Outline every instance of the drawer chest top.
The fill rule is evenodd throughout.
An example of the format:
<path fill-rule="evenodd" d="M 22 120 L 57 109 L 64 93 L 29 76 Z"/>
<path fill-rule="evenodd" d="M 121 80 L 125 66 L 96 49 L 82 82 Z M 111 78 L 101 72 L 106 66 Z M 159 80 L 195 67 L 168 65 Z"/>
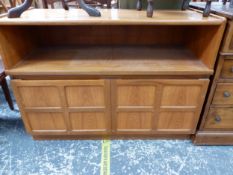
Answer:
<path fill-rule="evenodd" d="M 218 15 L 223 16 L 227 18 L 232 20 L 233 18 L 233 8 L 229 6 L 229 3 L 228 3 L 225 5 L 224 6 L 222 2 L 212 2 L 211 7 L 211 12 Z M 190 2 L 191 7 L 198 8 L 202 10 L 205 8 L 206 2 L 192 2 L 191 4 Z"/>
<path fill-rule="evenodd" d="M 72 9 L 68 11 L 61 9 L 32 9 L 23 13 L 20 18 L 7 18 L 7 16 L 2 16 L 0 19 L 0 25 L 220 25 L 225 19 L 225 18 L 212 15 L 208 17 L 203 18 L 202 14 L 194 10 L 181 11 L 175 10 L 157 10 L 153 17 L 154 18 L 150 18 L 146 17 L 146 12 L 142 11 L 118 9 L 106 9 L 100 10 L 102 17 L 89 17 L 83 10 L 77 9 Z"/>

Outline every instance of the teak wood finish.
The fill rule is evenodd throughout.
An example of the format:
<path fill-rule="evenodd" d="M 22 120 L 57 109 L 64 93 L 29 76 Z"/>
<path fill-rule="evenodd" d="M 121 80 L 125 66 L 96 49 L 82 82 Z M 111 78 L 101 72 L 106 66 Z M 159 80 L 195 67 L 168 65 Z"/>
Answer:
<path fill-rule="evenodd" d="M 223 16 L 227 17 L 228 20 L 226 29 L 219 55 L 218 61 L 216 65 L 216 72 L 213 78 L 204 110 L 202 119 L 200 123 L 200 126 L 194 139 L 194 143 L 200 145 L 233 145 L 233 14 L 232 12 L 233 8 L 229 6 L 228 2 L 225 6 L 221 2 L 217 3 L 212 3 L 212 11 L 217 14 Z M 201 6 L 198 2 L 197 7 Z"/>
<path fill-rule="evenodd" d="M 214 15 L 204 18 L 200 12 L 192 10 L 184 11 L 159 11 L 150 19 L 144 16 L 145 11 L 125 10 L 101 10 L 102 18 L 96 18 L 90 17 L 81 11 L 49 10 L 51 9 L 42 10 L 32 9 L 24 13 L 21 18 L 17 19 L 0 18 L 0 46 L 7 74 L 13 76 L 12 85 L 22 116 L 26 129 L 35 139 L 58 138 L 74 138 L 84 136 L 104 135 L 119 136 L 165 136 L 186 138 L 195 133 L 197 125 L 209 82 L 209 78 L 212 74 L 216 58 L 225 26 L 225 19 Z"/>

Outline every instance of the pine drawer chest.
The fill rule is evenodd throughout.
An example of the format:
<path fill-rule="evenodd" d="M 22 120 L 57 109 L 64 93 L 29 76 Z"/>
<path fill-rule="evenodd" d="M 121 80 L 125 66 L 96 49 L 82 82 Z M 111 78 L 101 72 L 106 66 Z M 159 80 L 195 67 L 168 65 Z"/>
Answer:
<path fill-rule="evenodd" d="M 222 45 L 219 52 L 218 60 L 216 66 L 216 73 L 215 73 L 204 110 L 202 120 L 198 131 L 194 140 L 194 143 L 198 144 L 217 145 L 226 145 L 230 144 L 233 145 L 233 8 L 230 8 L 228 3 L 224 6 L 222 2 L 214 2 L 212 5 L 212 12 L 225 17 L 228 19 L 227 25 L 223 40 Z M 199 8 L 203 8 L 203 3 L 192 3 L 193 7 Z"/>
<path fill-rule="evenodd" d="M 12 85 L 22 116 L 26 129 L 35 139 L 64 138 L 78 138 L 82 136 L 120 136 L 189 137 L 195 133 L 201 110 L 206 94 L 210 76 L 213 75 L 214 66 L 226 23 L 225 18 L 213 15 L 203 18 L 201 13 L 195 10 L 179 11 L 156 11 L 153 18 L 146 18 L 146 11 L 126 10 L 101 10 L 101 17 L 89 17 L 84 11 L 75 9 L 67 11 L 60 9 L 53 10 L 49 9 L 33 9 L 27 11 L 19 18 L 10 19 L 4 16 L 0 20 L 0 47 L 6 69 L 6 73 L 12 77 Z"/>

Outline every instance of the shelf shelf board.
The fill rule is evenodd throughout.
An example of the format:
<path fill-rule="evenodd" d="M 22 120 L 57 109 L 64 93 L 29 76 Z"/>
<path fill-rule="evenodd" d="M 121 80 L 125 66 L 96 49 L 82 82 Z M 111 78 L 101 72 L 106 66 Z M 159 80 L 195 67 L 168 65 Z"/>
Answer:
<path fill-rule="evenodd" d="M 188 10 L 184 11 L 178 10 L 156 10 L 153 17 L 151 18 L 146 17 L 146 11 L 142 11 L 121 9 L 101 9 L 101 17 L 89 17 L 84 10 L 78 9 L 71 9 L 68 11 L 61 9 L 30 9 L 23 13 L 20 18 L 7 18 L 7 16 L 2 16 L 0 19 L 0 25 L 218 25 L 222 24 L 225 20 L 225 18 L 212 15 L 208 17 L 203 17 L 202 14 L 194 10 Z"/>
<path fill-rule="evenodd" d="M 25 59 L 18 64 L 13 68 L 5 71 L 8 75 L 52 75 L 50 76 L 58 75 L 103 75 L 107 76 L 118 75 L 210 75 L 214 72 L 206 66 L 202 61 L 195 57 L 191 51 L 182 47 L 164 47 L 120 46 L 115 46 L 109 47 L 105 46 L 99 47 L 87 47 L 67 48 L 65 47 L 59 48 L 39 49 L 34 51 Z"/>

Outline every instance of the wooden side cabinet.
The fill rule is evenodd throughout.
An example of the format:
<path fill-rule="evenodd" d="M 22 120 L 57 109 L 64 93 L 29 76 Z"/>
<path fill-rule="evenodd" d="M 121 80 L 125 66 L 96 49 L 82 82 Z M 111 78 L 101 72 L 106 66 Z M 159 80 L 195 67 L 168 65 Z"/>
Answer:
<path fill-rule="evenodd" d="M 66 11 L 59 9 L 32 9 L 27 11 L 18 19 L 9 19 L 5 17 L 0 17 L 0 49 L 6 69 L 6 73 L 12 77 L 12 84 L 25 126 L 28 132 L 36 139 L 63 138 L 81 138 L 81 136 L 124 136 L 142 136 L 174 138 L 190 138 L 195 132 L 211 75 L 213 74 L 214 65 L 225 27 L 225 18 L 212 15 L 203 19 L 202 14 L 194 10 L 180 11 L 156 11 L 156 18 L 147 18 L 144 11 L 116 9 L 101 10 L 102 17 L 96 18 L 90 17 L 77 8 L 74 16 L 73 11 Z"/>

